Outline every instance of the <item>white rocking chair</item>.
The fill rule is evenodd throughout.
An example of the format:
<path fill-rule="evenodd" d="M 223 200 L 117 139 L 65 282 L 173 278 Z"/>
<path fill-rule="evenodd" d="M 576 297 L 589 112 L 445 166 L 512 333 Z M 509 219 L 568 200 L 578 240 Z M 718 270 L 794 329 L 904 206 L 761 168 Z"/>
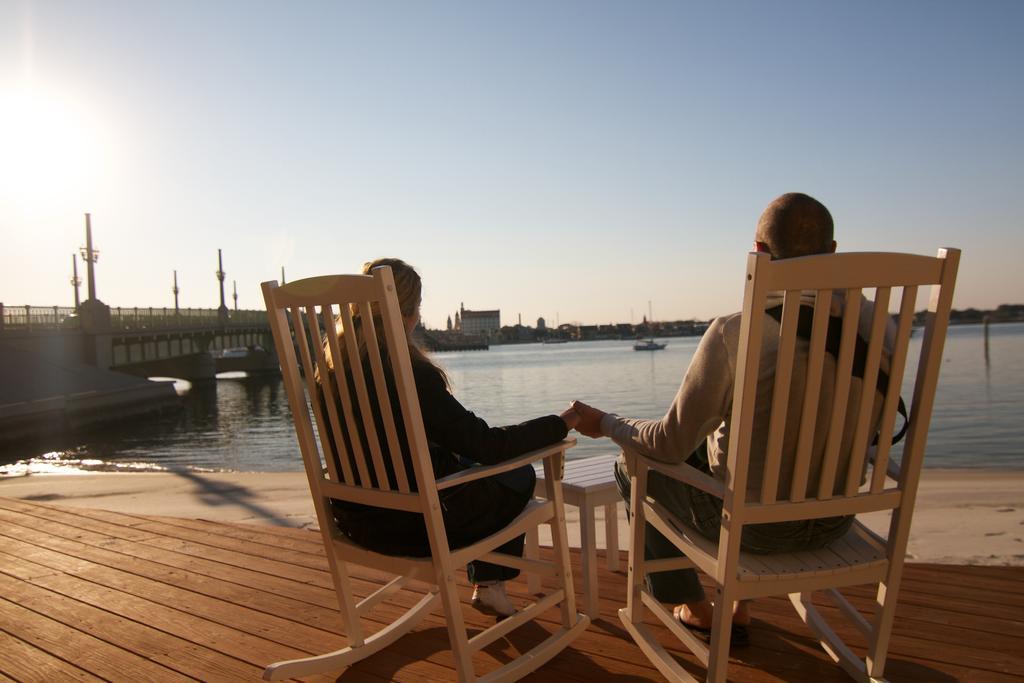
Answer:
<path fill-rule="evenodd" d="M 785 593 L 828 654 L 856 680 L 882 680 L 959 261 L 959 249 L 941 249 L 937 258 L 891 253 L 832 254 L 772 261 L 766 253 L 748 256 L 725 483 L 685 464 L 669 465 L 637 456 L 632 469 L 632 523 L 626 607 L 618 611 L 622 622 L 646 655 L 670 681 L 695 681 L 643 623 L 646 607 L 707 667 L 707 680 L 719 683 L 726 679 L 734 601 Z M 893 511 L 887 538 L 880 538 L 855 520 L 849 534 L 820 550 L 768 555 L 750 554 L 739 549 L 744 525 L 858 514 L 881 510 Z M 712 578 L 716 591 L 710 646 L 695 637 L 643 586 L 646 573 L 693 566 Z M 760 491 L 748 494 L 748 467 L 768 293 L 785 292 L 779 341 L 774 382 Z M 845 306 L 831 406 L 819 406 L 824 359 L 832 291 L 846 290 L 846 302 L 859 301 L 865 288 L 876 290 L 859 401 L 850 404 L 849 397 L 861 306 Z M 719 541 L 708 540 L 646 496 L 648 473 L 653 470 L 706 491 L 724 500 Z M 889 457 L 918 288 L 931 285 L 931 293 L 901 462 L 897 466 Z M 837 636 L 811 601 L 812 592 L 823 589 L 868 640 L 866 657 L 860 657 Z M 817 291 L 808 351 L 806 381 L 790 390 L 801 293 Z M 902 288 L 895 341 L 889 361 L 889 381 L 878 423 L 873 423 L 879 369 L 892 289 Z M 684 558 L 644 561 L 644 524 L 651 524 L 684 553 Z M 840 586 L 877 584 L 877 608 L 867 619 L 836 590 Z M 786 412 L 795 406 L 802 411 L 798 435 L 785 434 Z M 785 440 L 793 475 L 780 477 Z M 825 445 L 818 458 L 811 457 L 816 443 Z M 848 460 L 843 466 L 844 443 L 849 445 Z M 825 424 L 815 424 L 821 414 L 826 415 Z"/>
<path fill-rule="evenodd" d="M 561 482 L 564 452 L 576 442 L 568 439 L 497 465 L 476 467 L 436 481 L 434 477 L 391 269 L 383 266 L 369 275 L 340 275 L 309 278 L 279 286 L 273 281 L 262 286 L 297 436 L 349 644 L 334 653 L 268 665 L 263 678 L 277 680 L 339 670 L 382 650 L 405 634 L 440 605 L 445 616 L 459 681 L 507 681 L 519 679 L 551 659 L 583 632 L 590 620 L 576 611 L 566 534 Z M 547 499 L 534 499 L 508 527 L 465 548 L 449 549 L 439 502 L 439 491 L 516 468 L 543 459 Z M 456 580 L 456 569 L 476 558 L 553 578 L 556 587 L 520 611 L 469 638 L 464 623 Z M 383 555 L 356 545 L 338 530 L 331 511 L 331 498 L 423 514 L 432 554 L 424 558 Z M 472 661 L 473 654 L 557 605 L 561 612 L 561 627 L 533 648 L 478 679 Z M 415 580 L 429 585 L 420 600 L 401 617 L 367 637 L 359 618 Z M 495 548 L 540 524 L 551 524 L 554 552 L 553 561 L 525 559 L 494 552 Z M 357 601 L 347 568 L 350 563 L 383 571 L 397 577 L 361 601 Z M 337 360 L 348 354 L 351 378 L 340 361 L 330 370 L 327 356 Z M 414 472 L 407 472 L 401 453 L 404 445 L 411 454 Z M 395 419 L 402 419 L 406 444 L 400 444 Z M 333 330 L 338 319 L 346 331 L 341 342 Z M 362 313 L 360 326 L 353 323 L 353 303 Z M 367 359 L 360 359 L 357 336 L 361 336 Z M 327 378 L 333 372 L 337 381 L 318 384 L 315 377 Z M 383 453 L 390 453 L 391 480 Z M 349 440 L 344 435 L 358 433 L 366 436 Z M 397 399 L 401 415 L 395 415 L 393 399 Z M 373 416 L 379 416 L 383 429 L 379 432 Z M 383 329 L 377 331 L 371 307 Z M 378 352 L 381 339 L 387 353 Z"/>

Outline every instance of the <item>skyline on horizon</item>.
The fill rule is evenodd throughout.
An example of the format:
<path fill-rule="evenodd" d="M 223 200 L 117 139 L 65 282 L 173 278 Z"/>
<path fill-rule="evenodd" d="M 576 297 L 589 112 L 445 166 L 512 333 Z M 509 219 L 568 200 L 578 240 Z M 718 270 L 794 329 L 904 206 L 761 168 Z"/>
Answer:
<path fill-rule="evenodd" d="M 743 268 L 759 212 L 779 193 L 801 190 L 821 200 L 833 214 L 840 251 L 898 250 L 932 255 L 943 245 L 964 250 L 954 307 L 988 309 L 1024 301 L 1024 278 L 1012 275 L 1024 243 L 1022 80 L 1024 4 L 999 1 L 976 6 L 947 3 L 824 7 L 804 2 L 695 7 L 672 3 L 526 3 L 484 6 L 460 2 L 278 5 L 228 2 L 202 6 L 18 1 L 0 5 L 0 277 L 0 299 L 6 306 L 73 304 L 68 257 L 84 243 L 84 213 L 92 213 L 99 299 L 112 306 L 173 306 L 172 272 L 177 269 L 183 307 L 217 307 L 216 250 L 223 249 L 229 307 L 232 280 L 238 282 L 239 308 L 261 309 L 261 280 L 346 272 L 378 256 L 398 256 L 417 267 L 424 279 L 423 321 L 437 330 L 456 307 L 506 310 L 510 320 L 604 323 L 642 320 L 650 299 L 655 320 L 704 320 L 740 308 Z"/>

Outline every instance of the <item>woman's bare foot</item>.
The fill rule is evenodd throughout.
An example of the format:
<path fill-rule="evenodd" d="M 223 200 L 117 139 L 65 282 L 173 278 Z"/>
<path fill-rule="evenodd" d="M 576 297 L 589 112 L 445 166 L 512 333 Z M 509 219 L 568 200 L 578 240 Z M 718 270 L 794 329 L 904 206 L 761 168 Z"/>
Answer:
<path fill-rule="evenodd" d="M 703 629 L 711 628 L 713 617 L 713 604 L 706 599 L 698 602 L 679 604 L 673 611 L 675 617 L 683 624 Z M 733 614 L 733 623 L 737 625 L 746 626 L 750 624 L 751 618 L 749 608 L 749 600 L 741 600 L 736 603 Z"/>
<path fill-rule="evenodd" d="M 713 610 L 712 604 L 708 600 L 703 600 L 699 602 L 680 604 L 674 608 L 673 613 L 676 619 L 685 625 L 702 629 L 710 629 L 712 624 Z"/>

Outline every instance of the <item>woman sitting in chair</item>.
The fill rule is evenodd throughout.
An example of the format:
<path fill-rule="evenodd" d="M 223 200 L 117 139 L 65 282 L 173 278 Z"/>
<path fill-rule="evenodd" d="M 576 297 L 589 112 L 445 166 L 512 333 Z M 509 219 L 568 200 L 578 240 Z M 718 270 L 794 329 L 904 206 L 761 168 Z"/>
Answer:
<path fill-rule="evenodd" d="M 558 415 L 542 416 L 517 425 L 492 427 L 461 405 L 451 393 L 446 372 L 428 358 L 410 337 L 420 318 L 421 279 L 414 269 L 400 259 L 384 258 L 364 264 L 363 273 L 368 274 L 375 268 L 388 265 L 392 270 L 405 329 L 418 398 L 435 477 L 440 478 L 479 464 L 496 464 L 563 439 L 578 421 L 578 416 L 570 407 Z M 510 471 L 439 491 L 443 520 L 449 544 L 452 548 L 467 546 L 507 526 L 521 512 L 532 497 L 536 476 L 531 464 Z M 336 500 L 332 502 L 337 525 L 352 541 L 371 550 L 389 555 L 428 556 L 430 551 L 423 515 Z M 517 611 L 506 596 L 504 581 L 515 578 L 520 570 L 475 560 L 468 565 L 469 580 L 475 585 L 471 604 L 479 611 L 502 618 Z M 414 472 L 397 400 L 392 398 L 392 408 L 407 472 Z M 522 535 L 498 547 L 496 552 L 522 556 L 525 541 Z M 363 348 L 363 362 L 368 380 L 372 377 Z M 394 476 L 388 457 L 384 458 L 389 477 Z M 357 311 L 353 318 L 358 337 L 359 319 Z M 351 370 L 345 372 L 351 381 Z M 365 433 L 359 439 L 365 443 Z"/>

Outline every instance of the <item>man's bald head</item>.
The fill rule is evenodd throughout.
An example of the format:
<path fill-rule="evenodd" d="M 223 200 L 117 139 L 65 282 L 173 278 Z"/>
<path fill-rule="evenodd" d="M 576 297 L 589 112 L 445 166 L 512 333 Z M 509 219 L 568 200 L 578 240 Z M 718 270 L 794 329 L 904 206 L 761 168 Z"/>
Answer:
<path fill-rule="evenodd" d="M 813 197 L 800 193 L 787 193 L 773 200 L 763 212 L 758 222 L 755 239 L 758 244 L 764 246 L 773 258 L 780 259 L 834 252 L 836 244 L 833 240 L 833 219 L 827 208 Z"/>

